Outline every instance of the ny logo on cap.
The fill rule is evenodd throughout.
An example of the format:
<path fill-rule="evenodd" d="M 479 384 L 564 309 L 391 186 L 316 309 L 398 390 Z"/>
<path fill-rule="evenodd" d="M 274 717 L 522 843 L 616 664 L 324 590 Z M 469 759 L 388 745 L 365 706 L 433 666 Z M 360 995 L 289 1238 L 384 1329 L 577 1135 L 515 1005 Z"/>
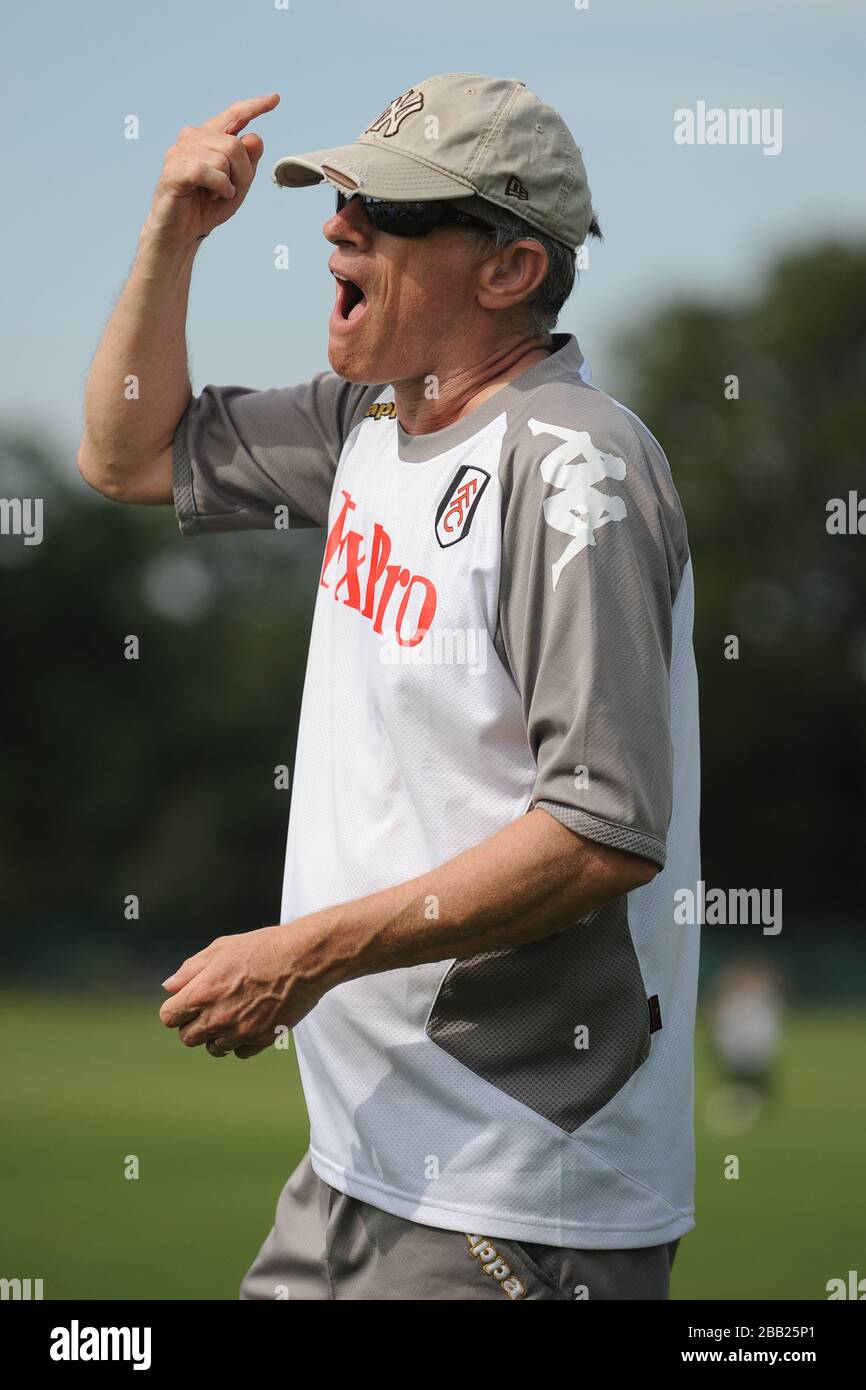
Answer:
<path fill-rule="evenodd" d="M 403 120 L 410 114 L 421 110 L 424 105 L 424 97 L 422 92 L 416 92 L 411 88 L 392 101 L 375 121 L 363 133 L 377 132 L 386 138 L 396 134 Z"/>

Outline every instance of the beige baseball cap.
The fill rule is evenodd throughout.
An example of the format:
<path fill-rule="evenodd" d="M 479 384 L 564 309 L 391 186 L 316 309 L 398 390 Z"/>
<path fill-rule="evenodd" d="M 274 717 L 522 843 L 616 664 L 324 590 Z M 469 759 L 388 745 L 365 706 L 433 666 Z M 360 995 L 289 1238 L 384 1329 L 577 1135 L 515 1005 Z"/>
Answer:
<path fill-rule="evenodd" d="M 580 151 L 560 114 L 540 101 L 520 79 L 492 78 L 474 73 L 454 73 L 429 77 L 396 97 L 352 144 L 281 158 L 274 167 L 273 180 L 283 187 L 302 187 L 326 181 L 346 192 L 359 192 L 371 197 L 398 200 L 456 199 L 474 195 L 514 212 L 535 227 L 573 248 L 584 244 L 593 214 L 586 172 Z"/>

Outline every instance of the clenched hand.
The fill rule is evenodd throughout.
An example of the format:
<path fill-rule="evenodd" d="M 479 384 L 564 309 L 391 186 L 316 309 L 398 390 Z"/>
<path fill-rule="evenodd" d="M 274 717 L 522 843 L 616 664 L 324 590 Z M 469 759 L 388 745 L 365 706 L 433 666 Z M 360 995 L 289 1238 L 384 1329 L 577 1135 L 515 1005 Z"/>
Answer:
<path fill-rule="evenodd" d="M 303 921 L 219 938 L 188 960 L 162 985 L 173 996 L 160 1007 L 160 1018 L 168 1028 L 177 1028 L 182 1042 L 191 1048 L 205 1044 L 210 1055 L 222 1057 L 233 1051 L 240 1058 L 250 1058 L 274 1044 L 280 1024 L 291 1029 L 311 1010 L 328 987 L 311 966 L 310 934 Z"/>

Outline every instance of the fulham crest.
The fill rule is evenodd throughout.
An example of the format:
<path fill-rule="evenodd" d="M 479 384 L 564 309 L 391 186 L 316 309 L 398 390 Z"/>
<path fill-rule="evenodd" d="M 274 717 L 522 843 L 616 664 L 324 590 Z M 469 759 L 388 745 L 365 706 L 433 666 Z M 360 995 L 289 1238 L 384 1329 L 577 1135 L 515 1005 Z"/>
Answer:
<path fill-rule="evenodd" d="M 455 544 L 466 535 L 484 490 L 490 479 L 490 474 L 478 467 L 464 465 L 458 470 L 437 510 L 435 524 L 436 539 L 442 548 Z"/>

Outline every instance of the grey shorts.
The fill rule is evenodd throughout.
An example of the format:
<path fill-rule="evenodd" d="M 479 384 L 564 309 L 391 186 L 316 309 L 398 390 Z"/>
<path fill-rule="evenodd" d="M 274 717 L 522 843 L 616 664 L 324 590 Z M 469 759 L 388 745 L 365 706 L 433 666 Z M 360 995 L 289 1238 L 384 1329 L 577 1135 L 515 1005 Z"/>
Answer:
<path fill-rule="evenodd" d="M 240 1287 L 241 1300 L 518 1300 L 667 1300 L 670 1274 L 678 1240 L 651 1247 L 612 1250 L 576 1249 L 518 1242 L 482 1233 L 465 1233 L 422 1225 L 396 1216 L 332 1188 L 315 1174 L 307 1154 L 284 1187 L 276 1209 L 275 1224 Z"/>

